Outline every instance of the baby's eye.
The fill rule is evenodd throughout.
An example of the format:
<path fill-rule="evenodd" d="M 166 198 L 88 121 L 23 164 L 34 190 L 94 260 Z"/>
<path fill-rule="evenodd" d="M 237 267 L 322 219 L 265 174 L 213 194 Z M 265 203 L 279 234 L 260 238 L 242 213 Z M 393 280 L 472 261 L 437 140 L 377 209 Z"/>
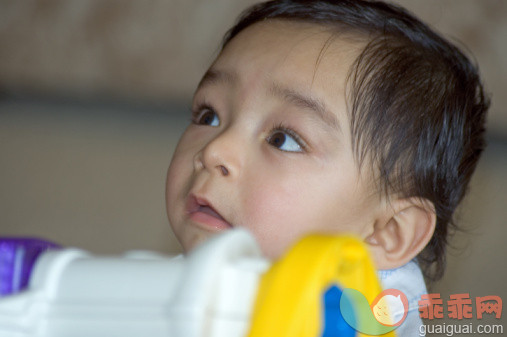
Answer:
<path fill-rule="evenodd" d="M 296 135 L 291 135 L 288 130 L 277 130 L 269 136 L 267 140 L 269 144 L 283 151 L 290 152 L 303 152 L 303 147 L 300 143 L 299 137 Z"/>
<path fill-rule="evenodd" d="M 212 110 L 207 108 L 203 110 L 199 113 L 198 113 L 194 120 L 195 123 L 199 125 L 218 126 L 220 125 L 220 121 L 217 114 Z"/>

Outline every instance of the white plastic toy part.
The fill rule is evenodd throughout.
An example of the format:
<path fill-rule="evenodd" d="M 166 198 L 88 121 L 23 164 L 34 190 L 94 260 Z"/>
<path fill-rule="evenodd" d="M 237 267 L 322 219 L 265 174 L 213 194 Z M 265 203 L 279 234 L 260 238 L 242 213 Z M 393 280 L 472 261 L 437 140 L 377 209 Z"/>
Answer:
<path fill-rule="evenodd" d="M 67 249 L 45 253 L 38 260 L 26 291 L 0 299 L 0 336 L 13 337 L 130 337 L 138 336 L 163 337 L 244 337 L 248 332 L 251 313 L 260 277 L 269 267 L 269 262 L 263 258 L 254 238 L 245 230 L 230 230 L 208 241 L 187 257 L 168 257 L 148 252 L 131 252 L 119 257 L 98 257 L 77 249 Z"/>

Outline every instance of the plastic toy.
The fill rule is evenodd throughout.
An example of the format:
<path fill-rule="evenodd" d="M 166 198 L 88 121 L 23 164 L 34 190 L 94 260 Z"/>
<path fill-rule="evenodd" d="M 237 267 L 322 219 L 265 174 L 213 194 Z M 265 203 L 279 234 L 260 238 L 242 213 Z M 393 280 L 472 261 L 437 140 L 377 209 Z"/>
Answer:
<path fill-rule="evenodd" d="M 39 255 L 45 251 L 60 247 L 56 244 L 51 242 L 29 238 L 0 238 L 0 296 L 4 296 L 9 294 L 18 292 L 27 287 L 28 282 L 33 267 Z"/>
<path fill-rule="evenodd" d="M 124 256 L 108 257 L 94 256 L 84 251 L 70 248 L 41 252 L 32 270 L 28 259 L 24 268 L 20 258 L 16 268 L 28 270 L 29 280 L 24 291 L 21 286 L 0 293 L 0 336 L 19 337 L 94 337 L 98 336 L 119 337 L 149 336 L 154 337 L 218 337 L 299 336 L 303 337 L 361 336 L 341 318 L 339 304 L 342 288 L 358 289 L 370 302 L 381 290 L 367 253 L 361 242 L 350 237 L 310 236 L 297 243 L 282 259 L 271 263 L 263 257 L 253 237 L 245 230 L 230 230 L 211 239 L 186 257 L 170 257 L 150 252 L 128 252 Z M 5 258 L 15 249 L 11 238 L 9 247 L 0 238 L 0 289 L 7 289 L 14 276 L 12 259 Z M 18 241 L 18 245 L 31 246 L 26 242 Z M 50 243 L 44 248 L 56 248 Z"/>

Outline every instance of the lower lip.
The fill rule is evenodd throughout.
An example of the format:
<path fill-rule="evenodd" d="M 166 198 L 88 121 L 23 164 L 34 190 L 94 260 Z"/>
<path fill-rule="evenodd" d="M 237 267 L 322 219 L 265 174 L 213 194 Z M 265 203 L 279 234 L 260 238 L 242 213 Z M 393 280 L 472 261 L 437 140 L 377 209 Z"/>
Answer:
<path fill-rule="evenodd" d="M 201 212 L 197 211 L 190 214 L 189 218 L 206 229 L 219 230 L 229 229 L 233 227 L 230 224 L 220 219 L 206 213 Z"/>

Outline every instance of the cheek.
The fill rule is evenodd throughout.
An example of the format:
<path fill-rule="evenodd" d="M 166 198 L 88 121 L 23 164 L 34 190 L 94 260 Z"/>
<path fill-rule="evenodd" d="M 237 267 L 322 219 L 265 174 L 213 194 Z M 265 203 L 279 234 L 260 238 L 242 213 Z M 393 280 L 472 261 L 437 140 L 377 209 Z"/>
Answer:
<path fill-rule="evenodd" d="M 173 224 L 172 218 L 177 215 L 176 208 L 178 205 L 178 199 L 185 191 L 185 187 L 188 182 L 193 170 L 192 162 L 192 158 L 182 151 L 177 150 L 174 154 L 167 172 L 166 185 L 166 206 L 170 222 Z"/>
<path fill-rule="evenodd" d="M 282 177 L 264 177 L 261 184 L 249 184 L 248 196 L 244 201 L 246 227 L 253 232 L 266 255 L 273 258 L 279 257 L 289 246 L 306 234 L 313 232 L 325 232 L 329 233 L 348 232 L 355 232 L 359 235 L 360 227 L 356 224 L 360 223 L 359 216 L 364 213 L 360 200 L 357 196 L 356 180 L 352 177 L 345 176 L 337 177 L 334 172 L 327 173 L 321 171 L 320 175 L 310 174 L 302 174 L 286 175 Z"/>
<path fill-rule="evenodd" d="M 177 193 L 178 187 L 181 184 L 183 171 L 183 161 L 175 154 L 172 159 L 168 169 L 166 181 L 166 195 L 168 206 L 170 205 L 174 198 L 176 193 Z"/>
<path fill-rule="evenodd" d="M 249 184 L 243 203 L 245 226 L 254 233 L 264 253 L 268 256 L 273 258 L 278 256 L 305 232 L 309 231 L 308 221 L 314 221 L 318 211 L 309 206 L 307 198 L 309 186 L 307 181 L 298 178 L 290 179 L 290 175 L 283 177 L 265 177 L 256 183 Z"/>
<path fill-rule="evenodd" d="M 197 240 L 202 242 L 203 238 L 198 238 L 190 233 L 184 224 L 184 220 L 185 194 L 192 170 L 192 167 L 181 153 L 175 152 L 168 169 L 166 183 L 166 209 L 169 222 L 172 229 L 175 235 L 185 251 L 187 251 L 197 244 Z"/>
<path fill-rule="evenodd" d="M 251 191 L 248 197 L 246 211 L 244 214 L 247 222 L 244 226 L 252 231 L 265 255 L 272 258 L 278 257 L 295 238 L 293 237 L 294 231 L 289 230 L 293 219 L 296 215 L 292 206 L 287 201 L 292 199 L 283 191 L 268 188 L 265 190 L 256 189 Z"/>
<path fill-rule="evenodd" d="M 193 154 L 195 151 L 192 147 L 192 138 L 188 129 L 183 134 L 174 152 L 168 169 L 166 183 L 166 193 L 167 197 L 173 196 L 176 191 L 184 184 L 186 178 L 191 174 L 193 167 Z"/>

